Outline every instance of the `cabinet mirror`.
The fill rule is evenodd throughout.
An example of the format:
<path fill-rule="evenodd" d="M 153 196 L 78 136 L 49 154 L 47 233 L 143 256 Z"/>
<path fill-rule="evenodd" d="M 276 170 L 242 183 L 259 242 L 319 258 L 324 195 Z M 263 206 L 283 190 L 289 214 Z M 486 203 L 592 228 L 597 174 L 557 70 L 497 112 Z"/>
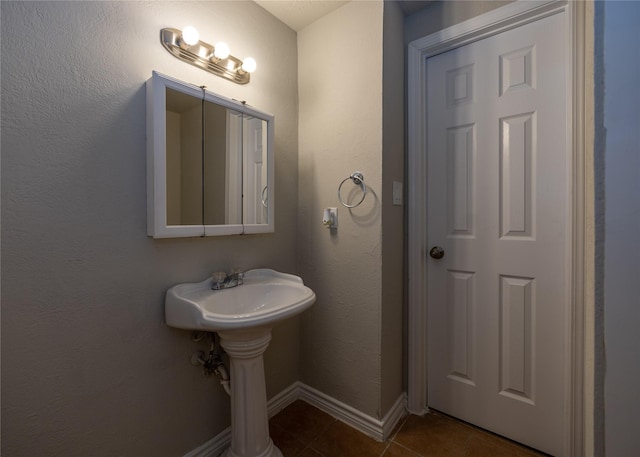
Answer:
<path fill-rule="evenodd" d="M 224 235 L 273 232 L 273 212 L 273 141 L 274 125 L 273 116 L 212 93 L 203 88 L 181 82 L 155 72 L 147 84 L 148 117 L 147 121 L 148 161 L 148 234 L 156 238 L 171 237 Z"/>

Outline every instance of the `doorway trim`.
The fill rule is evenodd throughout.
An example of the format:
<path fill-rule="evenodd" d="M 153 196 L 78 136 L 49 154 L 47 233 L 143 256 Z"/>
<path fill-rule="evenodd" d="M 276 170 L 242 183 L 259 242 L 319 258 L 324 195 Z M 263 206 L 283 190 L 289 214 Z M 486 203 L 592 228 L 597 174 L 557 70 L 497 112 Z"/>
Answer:
<path fill-rule="evenodd" d="M 407 56 L 408 60 L 408 241 L 407 245 L 408 279 L 408 301 L 407 408 L 410 413 L 422 415 L 427 411 L 427 265 L 426 150 L 426 59 L 431 57 L 499 33 L 534 21 L 564 11 L 567 25 L 567 60 L 568 126 L 571 158 L 570 193 L 570 230 L 571 242 L 568 246 L 571 274 L 567 336 L 567 388 L 565 456 L 593 456 L 594 430 L 594 303 L 594 215 L 592 202 L 594 198 L 593 165 L 593 6 L 590 2 L 556 0 L 539 2 L 516 1 L 471 19 L 409 43 Z"/>

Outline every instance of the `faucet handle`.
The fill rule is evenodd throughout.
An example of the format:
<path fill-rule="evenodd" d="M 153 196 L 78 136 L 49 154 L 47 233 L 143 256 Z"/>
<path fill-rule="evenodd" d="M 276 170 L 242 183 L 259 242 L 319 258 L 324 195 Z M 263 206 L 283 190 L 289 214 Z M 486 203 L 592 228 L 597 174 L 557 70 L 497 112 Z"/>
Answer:
<path fill-rule="evenodd" d="M 212 275 L 213 282 L 216 283 L 220 283 L 224 282 L 227 278 L 227 274 L 225 272 L 219 271 L 218 272 L 214 272 Z"/>
<path fill-rule="evenodd" d="M 233 268 L 231 274 L 236 277 L 238 284 L 239 285 L 243 284 L 244 272 L 239 268 Z"/>

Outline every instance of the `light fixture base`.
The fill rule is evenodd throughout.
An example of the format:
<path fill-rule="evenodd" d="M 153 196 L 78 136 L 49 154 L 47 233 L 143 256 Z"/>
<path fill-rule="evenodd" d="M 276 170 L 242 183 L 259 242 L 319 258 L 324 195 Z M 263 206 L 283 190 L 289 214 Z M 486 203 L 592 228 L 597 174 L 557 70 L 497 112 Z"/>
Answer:
<path fill-rule="evenodd" d="M 160 40 L 162 44 L 172 55 L 181 60 L 204 70 L 239 84 L 246 84 L 250 82 L 250 73 L 246 72 L 241 69 L 243 61 L 231 55 L 224 59 L 211 58 L 214 52 L 214 46 L 202 41 L 190 46 L 186 46 L 181 39 L 182 33 L 180 30 L 172 28 L 163 28 L 160 33 Z"/>

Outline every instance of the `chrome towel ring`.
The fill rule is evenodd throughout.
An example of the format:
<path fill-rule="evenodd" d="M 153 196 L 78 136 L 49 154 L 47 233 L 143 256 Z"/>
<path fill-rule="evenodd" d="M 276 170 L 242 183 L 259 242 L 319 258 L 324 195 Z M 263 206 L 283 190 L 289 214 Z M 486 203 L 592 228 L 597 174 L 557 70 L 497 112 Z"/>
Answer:
<path fill-rule="evenodd" d="M 367 192 L 367 188 L 364 182 L 364 178 L 362 172 L 356 171 L 342 181 L 339 186 L 338 191 L 338 199 L 340 203 L 344 206 L 348 208 L 353 208 L 358 206 L 364 201 Z M 342 200 L 341 194 L 341 190 L 344 183 L 349 180 L 352 180 L 354 184 L 361 187 L 362 191 L 362 197 L 357 203 L 350 205 L 346 203 Z"/>

